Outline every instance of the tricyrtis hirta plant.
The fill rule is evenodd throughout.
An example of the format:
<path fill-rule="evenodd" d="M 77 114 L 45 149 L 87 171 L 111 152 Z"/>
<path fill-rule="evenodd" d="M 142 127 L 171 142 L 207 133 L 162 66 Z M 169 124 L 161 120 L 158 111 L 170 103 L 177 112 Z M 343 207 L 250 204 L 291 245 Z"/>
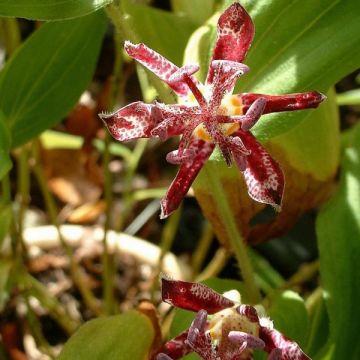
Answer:
<path fill-rule="evenodd" d="M 269 354 L 267 359 L 274 360 L 305 360 L 310 359 L 300 348 L 296 342 L 288 338 L 274 328 L 271 320 L 265 316 L 259 316 L 258 312 L 253 306 L 241 304 L 239 292 L 232 290 L 222 296 L 203 284 L 172 280 L 162 277 L 162 300 L 176 307 L 196 312 L 197 314 L 189 329 L 180 334 L 165 344 L 157 356 L 157 360 L 178 359 L 191 352 L 195 352 L 205 360 L 238 360 L 245 359 L 249 360 L 253 358 L 253 349 L 262 350 Z"/>
<path fill-rule="evenodd" d="M 205 84 L 201 84 L 193 75 L 199 70 L 198 64 L 189 64 L 180 68 L 143 44 L 133 44 L 125 41 L 125 49 L 129 56 L 133 58 L 153 72 L 171 88 L 179 96 L 179 104 L 166 105 L 158 102 L 151 104 L 140 102 L 132 103 L 111 114 L 100 114 L 113 137 L 121 142 L 139 138 L 158 137 L 163 141 L 172 136 L 182 135 L 178 148 L 167 155 L 167 162 L 180 165 L 180 169 L 161 203 L 162 210 L 161 217 L 166 217 L 178 207 L 198 173 L 217 145 L 229 167 L 234 162 L 244 175 L 249 194 L 254 200 L 273 205 L 277 210 L 281 207 L 284 185 L 284 177 L 280 166 L 254 137 L 250 130 L 263 114 L 275 112 L 290 111 L 317 107 L 325 96 L 315 91 L 275 96 L 251 93 L 231 95 L 238 78 L 248 72 L 249 68 L 242 63 L 251 45 L 254 35 L 254 25 L 250 17 L 242 6 L 236 2 L 229 7 L 219 18 L 217 30 L 217 37 Z"/>

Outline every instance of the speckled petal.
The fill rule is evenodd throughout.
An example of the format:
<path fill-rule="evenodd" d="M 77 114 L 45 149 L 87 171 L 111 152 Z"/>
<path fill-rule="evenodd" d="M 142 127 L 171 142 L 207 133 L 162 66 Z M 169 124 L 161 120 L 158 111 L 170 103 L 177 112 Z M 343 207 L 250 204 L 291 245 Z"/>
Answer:
<path fill-rule="evenodd" d="M 189 145 L 188 149 L 194 151 L 195 155 L 192 159 L 181 164 L 180 168 L 175 178 L 171 184 L 165 196 L 161 201 L 161 213 L 160 218 L 165 218 L 178 208 L 181 202 L 186 195 L 192 183 L 204 164 L 211 154 L 215 145 L 193 137 Z"/>
<path fill-rule="evenodd" d="M 179 335 L 165 343 L 165 345 L 160 349 L 161 353 L 165 354 L 170 357 L 174 360 L 180 359 L 192 351 L 191 347 L 186 343 L 185 342 L 187 339 L 189 330 L 186 330 Z"/>
<path fill-rule="evenodd" d="M 214 71 L 214 75 L 212 84 L 212 91 L 210 104 L 210 108 L 216 112 L 222 100 L 225 95 L 232 92 L 235 85 L 237 78 L 249 71 L 249 68 L 244 64 L 232 61 L 224 60 L 215 60 L 211 62 L 210 68 Z"/>
<path fill-rule="evenodd" d="M 232 301 L 224 297 L 205 285 L 199 283 L 195 283 L 173 280 L 166 278 L 161 278 L 161 288 L 163 301 L 180 308 L 196 312 L 201 310 L 205 310 L 210 314 L 214 314 L 214 313 L 234 305 Z"/>
<path fill-rule="evenodd" d="M 152 136 L 151 131 L 162 119 L 155 116 L 152 111 L 154 107 L 154 105 L 141 102 L 134 102 L 122 108 L 111 114 L 99 114 L 99 116 L 104 122 L 110 133 L 116 140 L 125 141 L 141 138 L 146 138 Z"/>
<path fill-rule="evenodd" d="M 281 205 L 284 188 L 284 175 L 279 165 L 249 131 L 239 130 L 232 135 L 234 136 L 239 136 L 242 140 L 246 148 L 251 151 L 251 154 L 247 156 L 247 165 L 246 169 L 243 173 L 247 186 L 249 195 L 255 200 L 264 203 L 272 205 L 278 212 L 281 208 Z"/>
<path fill-rule="evenodd" d="M 188 128 L 194 129 L 197 126 L 200 119 L 200 109 L 194 105 L 194 107 L 182 105 L 167 105 L 160 103 L 156 102 L 152 110 L 153 116 L 157 119 L 161 119 L 157 126 L 151 131 L 151 136 L 158 136 L 162 140 L 166 140 L 168 137 L 181 134 Z"/>
<path fill-rule="evenodd" d="M 244 59 L 253 39 L 255 31 L 254 29 L 254 25 L 250 17 L 244 8 L 237 2 L 228 7 L 225 11 L 219 18 L 217 30 L 217 38 L 213 53 L 212 60 L 226 60 L 238 62 L 242 62 Z M 207 83 L 213 83 L 214 71 L 210 68 L 208 74 Z"/>
<path fill-rule="evenodd" d="M 236 344 L 241 345 L 246 342 L 246 347 L 256 349 L 262 349 L 266 346 L 265 345 L 264 341 L 256 336 L 240 331 L 230 331 L 228 335 L 229 340 Z"/>
<path fill-rule="evenodd" d="M 264 327 L 261 327 L 259 337 L 265 342 L 265 346 L 264 350 L 271 354 L 274 353 L 273 359 L 284 360 L 311 360 L 301 349 L 298 344 L 294 341 L 285 336 L 277 330 Z M 280 349 L 281 353 L 277 350 L 274 352 L 274 349 Z"/>
<path fill-rule="evenodd" d="M 188 343 L 192 350 L 198 354 L 202 359 L 207 360 L 216 360 L 217 358 L 215 350 L 212 345 L 211 338 L 209 334 L 205 332 L 205 330 L 207 319 L 207 312 L 204 310 L 200 310 L 191 325 L 189 329 L 188 337 L 186 343 Z"/>
<path fill-rule="evenodd" d="M 297 93 L 281 95 L 269 95 L 253 93 L 246 93 L 235 95 L 233 96 L 236 97 L 241 101 L 242 105 L 243 112 L 246 112 L 249 108 L 257 99 L 262 98 L 266 99 L 266 104 L 265 108 L 263 112 L 264 114 L 268 113 L 301 110 L 311 108 L 317 108 L 321 102 L 325 100 L 326 96 L 319 92 L 311 91 L 312 92 Z"/>
<path fill-rule="evenodd" d="M 151 49 L 142 43 L 136 44 L 126 41 L 124 47 L 129 56 L 136 60 L 155 74 L 162 80 L 168 84 L 178 95 L 186 97 L 190 92 L 189 88 L 184 82 L 180 81 L 179 82 L 169 81 L 169 77 L 180 70 L 180 68 L 155 51 Z"/>

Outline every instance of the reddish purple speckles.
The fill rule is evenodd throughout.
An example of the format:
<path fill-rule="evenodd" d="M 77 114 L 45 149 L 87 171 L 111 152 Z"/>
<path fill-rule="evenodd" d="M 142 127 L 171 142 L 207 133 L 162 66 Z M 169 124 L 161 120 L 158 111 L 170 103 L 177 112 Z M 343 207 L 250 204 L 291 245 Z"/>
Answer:
<path fill-rule="evenodd" d="M 195 352 L 204 360 L 253 360 L 253 349 L 261 350 L 268 353 L 268 360 L 311 360 L 308 356 L 303 352 L 297 343 L 274 329 L 270 319 L 259 316 L 254 306 L 243 304 L 237 305 L 204 285 L 162 278 L 162 300 L 175 306 L 197 312 L 196 317 L 188 329 L 175 338 L 167 342 L 161 349 L 156 359 L 163 360 L 179 359 L 190 352 Z"/>
<path fill-rule="evenodd" d="M 171 184 L 165 196 L 161 201 L 161 213 L 160 218 L 165 218 L 171 214 L 175 210 L 176 210 L 187 193 L 192 183 L 204 164 L 211 154 L 215 146 L 214 144 L 198 139 L 195 136 L 191 141 L 189 148 L 196 150 L 196 154 L 193 158 L 188 160 L 181 164 L 178 172 L 175 178 Z"/>
<path fill-rule="evenodd" d="M 320 104 L 320 103 L 326 99 L 326 96 L 321 93 L 314 91 L 309 92 L 289 94 L 283 95 L 270 95 L 251 93 L 247 93 L 239 94 L 238 97 L 242 103 L 243 109 L 246 113 L 247 110 L 257 99 L 262 98 L 266 100 L 266 105 L 263 114 L 277 112 L 290 111 L 301 110 L 311 108 L 317 108 Z"/>
<path fill-rule="evenodd" d="M 217 59 L 233 61 L 241 63 L 244 59 L 253 39 L 255 32 L 254 25 L 250 17 L 244 8 L 238 3 L 234 3 L 219 17 L 218 25 L 217 40 L 213 52 L 212 60 L 217 60 Z M 209 69 L 207 82 L 212 84 L 214 74 L 213 70 Z"/>
<path fill-rule="evenodd" d="M 104 122 L 112 136 L 117 140 L 122 141 L 126 141 L 149 136 L 152 129 L 157 125 L 157 121 L 151 116 L 153 105 L 140 102 L 136 102 L 126 106 L 111 114 L 99 114 L 99 116 Z"/>
<path fill-rule="evenodd" d="M 294 341 L 290 339 L 278 331 L 274 329 L 270 329 L 265 327 L 261 327 L 260 332 L 260 337 L 264 340 L 266 345 L 265 350 L 269 353 L 273 352 L 273 350 L 276 350 L 276 359 L 281 360 L 311 360 L 301 349 L 298 344 Z"/>
<path fill-rule="evenodd" d="M 246 182 L 249 194 L 254 200 L 270 204 L 278 210 L 280 210 L 284 187 L 285 182 L 283 173 L 279 165 L 270 155 L 261 144 L 257 142 L 255 137 L 249 132 L 239 131 L 233 134 L 240 136 L 246 148 L 250 150 L 251 154 L 246 157 L 247 161 L 247 167 L 243 174 Z"/>
<path fill-rule="evenodd" d="M 176 92 L 186 105 L 167 105 L 156 102 L 150 105 L 137 102 L 129 105 L 110 115 L 100 115 L 108 127 L 111 134 L 121 142 L 142 137 L 158 137 L 163 140 L 176 135 L 182 136 L 177 150 L 171 151 L 166 157 L 170 163 L 179 164 L 180 168 L 166 195 L 161 201 L 161 218 L 167 217 L 178 207 L 198 173 L 217 144 L 228 166 L 235 163 L 244 175 L 249 195 L 257 201 L 269 204 L 280 210 L 284 187 L 284 177 L 279 165 L 253 137 L 250 130 L 264 113 L 297 110 L 317 107 L 326 97 L 317 91 L 277 96 L 246 93 L 230 96 L 238 78 L 248 72 L 249 68 L 242 63 L 254 37 L 254 26 L 250 17 L 242 6 L 236 1 L 218 18 L 217 37 L 206 83 L 203 87 L 192 75 L 200 68 L 196 63 L 178 67 L 145 45 L 125 42 L 125 49 L 129 55 L 158 76 Z"/>
<path fill-rule="evenodd" d="M 162 297 L 163 301 L 180 308 L 196 312 L 205 308 L 210 315 L 226 308 L 235 305 L 232 301 L 220 295 L 210 288 L 200 283 L 193 283 L 162 278 L 161 285 Z"/>
<path fill-rule="evenodd" d="M 135 59 L 154 73 L 161 79 L 165 82 L 178 94 L 184 96 L 188 95 L 189 91 L 188 87 L 181 81 L 169 81 L 169 79 L 172 75 L 180 70 L 178 67 L 158 53 L 141 43 L 136 45 L 126 40 L 124 47 L 129 56 Z"/>

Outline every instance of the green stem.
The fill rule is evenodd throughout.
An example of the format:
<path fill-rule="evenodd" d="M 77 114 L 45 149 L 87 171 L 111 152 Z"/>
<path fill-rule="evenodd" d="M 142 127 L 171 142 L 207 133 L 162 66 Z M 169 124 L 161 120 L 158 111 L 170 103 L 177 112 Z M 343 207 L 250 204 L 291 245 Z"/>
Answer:
<path fill-rule="evenodd" d="M 45 337 L 39 320 L 33 310 L 30 304 L 29 299 L 28 297 L 25 297 L 25 301 L 27 308 L 26 315 L 26 319 L 31 332 L 34 338 L 38 348 L 40 348 L 42 352 L 46 353 L 51 359 L 55 359 L 55 356 L 49 343 Z"/>
<path fill-rule="evenodd" d="M 127 170 L 124 178 L 124 182 L 123 201 L 124 201 L 122 213 L 117 225 L 116 228 L 117 231 L 121 231 L 125 223 L 129 216 L 134 204 L 134 198 L 132 193 L 132 189 L 133 179 L 139 164 L 141 157 L 145 150 L 148 143 L 148 139 L 139 139 L 136 144 L 130 160 L 127 164 Z"/>
<path fill-rule="evenodd" d="M 14 53 L 17 48 L 21 43 L 21 37 L 20 30 L 18 24 L 18 20 L 15 18 L 3 18 L 0 20 L 1 26 L 1 30 L 2 36 L 4 39 L 6 53 L 8 59 Z"/>
<path fill-rule="evenodd" d="M 114 263 L 112 255 L 110 253 L 108 245 L 108 231 L 110 227 L 113 199 L 112 185 L 113 183 L 112 175 L 109 168 L 111 157 L 109 149 L 110 137 L 108 133 L 106 133 L 105 143 L 105 147 L 103 155 L 103 163 L 105 179 L 104 184 L 104 195 L 107 206 L 105 213 L 104 233 L 103 242 L 102 262 L 103 270 L 102 276 L 103 284 L 103 295 L 106 314 L 113 314 L 115 310 L 114 287 Z"/>
<path fill-rule="evenodd" d="M 168 218 L 162 232 L 160 243 L 160 247 L 161 251 L 160 254 L 157 268 L 155 274 L 153 278 L 154 279 L 154 283 L 152 287 L 152 298 L 154 299 L 155 292 L 158 288 L 159 284 L 158 279 L 160 274 L 162 270 L 163 260 L 165 255 L 170 251 L 175 238 L 181 216 L 181 207 L 175 211 L 172 216 Z"/>
<path fill-rule="evenodd" d="M 308 264 L 302 265 L 297 272 L 293 275 L 283 284 L 282 284 L 281 288 L 290 288 L 295 286 L 300 285 L 314 277 L 314 276 L 319 270 L 319 268 L 320 264 L 318 259 Z"/>
<path fill-rule="evenodd" d="M 229 251 L 224 248 L 219 248 L 216 252 L 213 258 L 212 259 L 201 273 L 197 276 L 195 280 L 196 282 L 200 282 L 212 277 L 216 277 L 223 269 L 226 265 L 228 261 L 230 256 Z"/>
<path fill-rule="evenodd" d="M 32 296 L 39 300 L 40 304 L 49 312 L 50 317 L 54 319 L 65 331 L 68 335 L 72 335 L 77 329 L 81 324 L 73 319 L 72 319 L 60 302 L 48 292 L 46 287 L 41 283 L 29 274 L 25 274 L 23 279 L 24 283 L 26 297 Z"/>
<path fill-rule="evenodd" d="M 192 258 L 192 264 L 193 276 L 196 276 L 199 272 L 203 265 L 205 258 L 208 253 L 209 248 L 211 245 L 214 235 L 211 225 L 207 222 L 204 227 L 201 238 L 200 238 Z"/>
<path fill-rule="evenodd" d="M 18 174 L 18 178 L 17 182 L 18 186 L 18 192 L 17 197 L 20 205 L 19 209 L 18 218 L 18 237 L 22 253 L 21 254 L 26 262 L 27 258 L 27 249 L 23 238 L 24 224 L 26 212 L 30 201 L 30 177 L 28 160 L 28 155 L 29 155 L 27 146 L 26 145 L 20 148 L 20 152 L 17 164 Z"/>
<path fill-rule="evenodd" d="M 105 146 L 103 156 L 103 164 L 105 181 L 104 188 L 104 196 L 107 205 L 105 215 L 102 261 L 103 269 L 102 277 L 103 283 L 103 297 L 107 314 L 113 314 L 116 310 L 116 304 L 114 296 L 114 286 L 115 268 L 113 256 L 110 253 L 108 243 L 108 230 L 110 229 L 113 204 L 113 178 L 110 169 L 111 153 L 110 151 L 111 139 L 110 135 L 107 131 L 105 138 Z M 115 106 L 119 95 L 123 95 L 124 81 L 122 74 L 123 66 L 122 51 L 121 47 L 122 39 L 120 32 L 115 32 L 114 40 L 115 46 L 115 63 L 112 73 L 110 97 L 108 103 L 108 107 L 112 110 Z M 108 10 L 108 14 L 112 14 L 112 10 Z"/>
<path fill-rule="evenodd" d="M 74 258 L 72 249 L 66 242 L 62 235 L 60 228 L 60 224 L 57 215 L 58 213 L 54 199 L 47 185 L 47 182 L 42 168 L 40 163 L 39 152 L 38 148 L 39 144 L 36 140 L 33 144 L 33 156 L 35 161 L 34 168 L 34 172 L 44 199 L 45 205 L 52 224 L 56 227 L 59 240 L 69 260 L 71 273 L 74 283 L 78 288 L 83 298 L 85 303 L 97 316 L 102 314 L 100 305 L 98 301 L 87 287 L 84 279 L 84 275 L 80 267 Z"/>
<path fill-rule="evenodd" d="M 6 173 L 1 181 L 2 193 L 2 199 L 5 204 L 10 204 L 11 202 L 11 186 L 9 174 L 8 172 L 7 175 Z"/>
<path fill-rule="evenodd" d="M 212 196 L 216 202 L 217 212 L 220 218 L 225 231 L 226 231 L 228 241 L 236 258 L 247 292 L 248 297 L 251 303 L 260 303 L 261 297 L 259 290 L 256 285 L 255 278 L 251 262 L 247 251 L 247 247 L 239 231 L 234 217 L 228 202 L 228 200 L 224 191 L 223 186 L 218 176 L 218 169 L 216 169 L 215 165 L 210 162 L 209 161 L 203 170 L 206 174 L 209 183 L 209 187 L 212 191 Z"/>

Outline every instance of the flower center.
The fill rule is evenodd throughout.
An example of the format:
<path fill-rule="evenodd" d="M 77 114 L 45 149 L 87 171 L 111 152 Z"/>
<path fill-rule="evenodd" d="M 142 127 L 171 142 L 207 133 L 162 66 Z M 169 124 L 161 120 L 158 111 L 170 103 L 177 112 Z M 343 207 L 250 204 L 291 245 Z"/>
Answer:
<path fill-rule="evenodd" d="M 218 115 L 231 116 L 235 116 L 235 115 L 239 116 L 243 114 L 242 109 L 242 104 L 241 100 L 237 96 L 231 95 L 226 95 L 222 100 L 220 107 L 218 109 Z M 219 124 L 219 126 L 224 135 L 228 136 L 232 134 L 237 131 L 240 127 L 240 123 L 222 123 L 224 124 Z M 200 139 L 205 141 L 212 142 L 213 140 L 209 133 L 205 128 L 203 124 L 199 124 L 194 131 L 194 134 Z"/>

